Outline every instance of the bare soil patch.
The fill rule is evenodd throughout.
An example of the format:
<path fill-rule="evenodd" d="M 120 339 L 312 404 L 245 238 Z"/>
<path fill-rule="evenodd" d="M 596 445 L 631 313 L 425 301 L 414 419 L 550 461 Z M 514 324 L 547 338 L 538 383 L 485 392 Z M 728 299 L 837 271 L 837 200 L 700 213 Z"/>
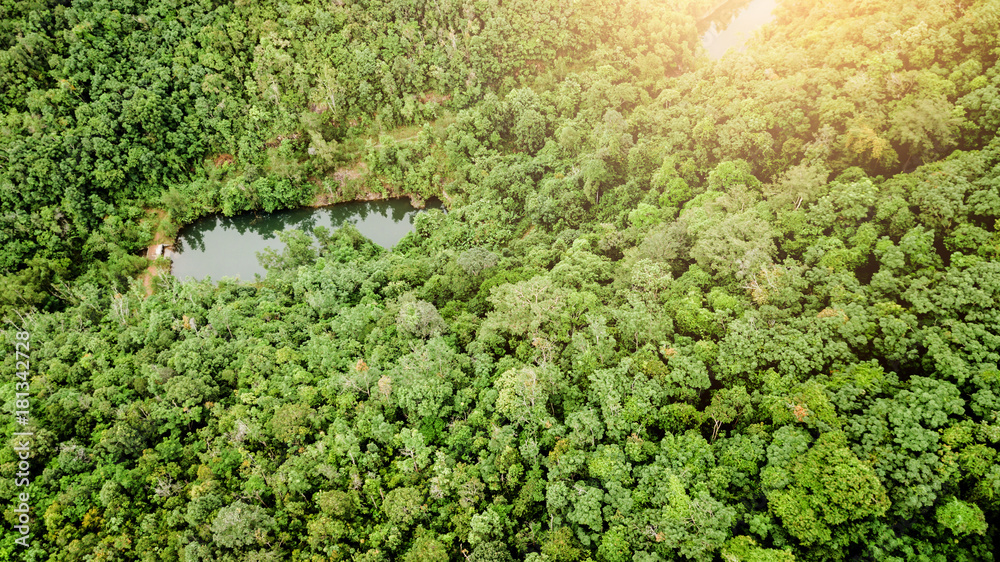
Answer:
<path fill-rule="evenodd" d="M 164 273 L 169 274 L 170 270 L 169 264 L 158 258 L 157 254 L 161 244 L 166 248 L 171 248 L 174 241 L 164 235 L 159 227 L 154 230 L 153 242 L 147 247 L 145 257 L 152 262 L 143 274 L 140 274 L 139 278 L 143 285 L 146 295 L 149 296 L 153 294 L 153 278 Z M 145 209 L 148 215 L 146 219 L 158 226 L 162 221 L 166 220 L 166 212 L 161 209 Z"/>

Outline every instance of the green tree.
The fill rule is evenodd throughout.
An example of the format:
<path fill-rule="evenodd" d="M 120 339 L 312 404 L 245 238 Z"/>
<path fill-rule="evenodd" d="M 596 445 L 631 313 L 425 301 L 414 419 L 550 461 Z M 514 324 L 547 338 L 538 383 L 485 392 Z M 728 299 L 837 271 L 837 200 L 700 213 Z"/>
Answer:
<path fill-rule="evenodd" d="M 833 532 L 845 523 L 874 516 L 879 517 L 885 514 L 890 504 L 885 489 L 873 468 L 859 459 L 847 446 L 845 434 L 837 432 L 824 433 L 814 442 L 807 433 L 790 425 L 776 431 L 774 440 L 768 448 L 768 463 L 761 475 L 769 503 L 770 511 L 781 518 L 784 528 L 805 545 L 823 544 L 833 540 Z M 850 532 L 848 527 L 843 527 L 843 532 Z"/>
<path fill-rule="evenodd" d="M 275 529 L 275 520 L 261 507 L 247 504 L 240 500 L 236 502 L 219 510 L 212 522 L 212 538 L 215 543 L 227 548 L 237 548 L 260 544 L 265 544 L 268 540 L 268 533 Z"/>

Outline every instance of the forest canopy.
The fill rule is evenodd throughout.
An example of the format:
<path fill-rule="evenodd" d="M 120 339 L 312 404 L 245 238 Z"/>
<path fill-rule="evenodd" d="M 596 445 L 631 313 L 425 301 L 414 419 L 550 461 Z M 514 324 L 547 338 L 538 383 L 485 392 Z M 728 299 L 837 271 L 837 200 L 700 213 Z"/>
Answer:
<path fill-rule="evenodd" d="M 994 560 L 1000 511 L 1000 45 L 1000 2 L 784 1 L 745 49 L 711 61 L 701 44 L 697 24 L 719 6 L 706 0 L 258 2 L 41 0 L 0 5 L 0 312 L 9 349 L 30 333 L 30 370 L 12 350 L 2 360 L 2 399 L 11 413 L 30 387 L 30 420 L 5 415 L 0 484 L 8 530 L 17 524 L 17 432 L 31 432 L 30 532 L 0 537 L 0 560 L 607 561 Z M 262 258 L 268 274 L 255 282 L 178 280 L 163 274 L 144 287 L 145 249 L 200 217 L 394 195 L 443 199 L 449 210 L 420 213 L 413 232 L 389 252 L 349 228 L 286 233 L 288 248 Z"/>

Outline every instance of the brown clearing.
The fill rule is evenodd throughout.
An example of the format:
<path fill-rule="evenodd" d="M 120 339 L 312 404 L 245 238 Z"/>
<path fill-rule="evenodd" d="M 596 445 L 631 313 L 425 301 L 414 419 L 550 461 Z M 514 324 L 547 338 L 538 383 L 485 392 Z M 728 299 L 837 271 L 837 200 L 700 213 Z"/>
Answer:
<path fill-rule="evenodd" d="M 153 291 L 153 277 L 165 272 L 169 274 L 169 266 L 158 265 L 154 262 L 159 245 L 164 244 L 168 247 L 174 242 L 168 238 L 157 228 L 154 232 L 152 244 L 147 248 L 145 257 L 152 262 L 148 267 L 145 272 L 140 275 L 139 278 L 143 285 L 146 296 L 152 295 Z M 157 225 L 166 218 L 166 212 L 161 209 L 144 209 L 147 213 L 153 215 L 152 219 Z"/>
<path fill-rule="evenodd" d="M 235 161 L 235 159 L 233 155 L 226 153 L 221 153 L 212 159 L 213 163 L 217 167 L 224 165 L 229 164 Z"/>

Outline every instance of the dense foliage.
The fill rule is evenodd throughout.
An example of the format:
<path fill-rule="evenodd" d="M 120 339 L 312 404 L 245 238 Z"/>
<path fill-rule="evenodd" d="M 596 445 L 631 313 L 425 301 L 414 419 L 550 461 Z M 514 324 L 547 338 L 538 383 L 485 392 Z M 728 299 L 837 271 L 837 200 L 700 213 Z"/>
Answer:
<path fill-rule="evenodd" d="M 1 310 L 11 342 L 16 328 L 31 331 L 33 464 L 31 549 L 0 539 L 0 560 L 475 560 L 592 561 L 993 560 L 1000 512 L 1000 171 L 1000 2 L 788 1 L 747 51 L 712 62 L 700 54 L 694 23 L 711 4 L 628 0 L 564 2 L 107 3 L 8 2 L 0 8 L 4 120 L 0 127 Z M 441 196 L 450 209 L 420 214 L 415 231 L 389 253 L 348 228 L 283 234 L 286 250 L 260 256 L 269 274 L 259 283 L 158 281 L 152 296 L 132 277 L 149 263 L 134 254 L 154 236 L 205 213 L 284 208 L 325 192 L 344 200 L 363 191 Z M 3 498 L 16 496 L 12 438 L 0 451 Z M 0 371 L 10 381 L 17 368 L 11 353 Z M 16 390 L 5 383 L 2 398 L 12 412 Z M 145 207 L 168 211 L 162 224 Z M 23 430 L 6 416 L 6 435 Z"/>

